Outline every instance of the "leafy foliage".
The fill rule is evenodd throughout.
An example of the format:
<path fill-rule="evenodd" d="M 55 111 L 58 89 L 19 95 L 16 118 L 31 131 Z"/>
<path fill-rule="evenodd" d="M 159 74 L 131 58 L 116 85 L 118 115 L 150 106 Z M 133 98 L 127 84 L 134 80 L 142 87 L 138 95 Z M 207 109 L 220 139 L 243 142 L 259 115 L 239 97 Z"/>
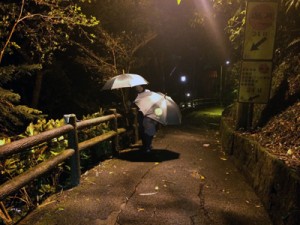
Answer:
<path fill-rule="evenodd" d="M 70 0 L 64 1 L 41 0 L 37 1 L 33 0 L 27 1 L 23 1 L 19 3 L 1 3 L 0 7 L 0 11 L 3 16 L 0 28 L 1 32 L 1 38 L 4 44 L 1 48 L 1 52 L 0 63 L 5 53 L 12 54 L 19 51 L 27 57 L 36 62 L 43 63 L 51 61 L 54 51 L 59 50 L 64 50 L 65 45 L 69 43 L 71 36 L 75 31 L 79 32 L 79 35 L 89 35 L 81 29 L 75 29 L 81 26 L 91 27 L 98 24 L 99 22 L 95 17 L 87 18 L 87 16 L 81 12 L 81 7 L 74 3 Z"/>
<path fill-rule="evenodd" d="M 24 105 L 17 105 L 20 101 L 21 97 L 20 95 L 13 92 L 13 91 L 2 88 L 1 86 L 5 86 L 5 84 L 14 80 L 20 77 L 29 75 L 36 70 L 42 69 L 40 64 L 35 64 L 33 65 L 22 65 L 18 66 L 14 65 L 0 67 L 0 123 L 0 135 L 3 136 L 7 135 L 11 135 L 19 129 L 20 129 L 27 125 L 31 121 L 40 117 L 41 115 L 41 111 L 34 109 Z"/>
<path fill-rule="evenodd" d="M 95 28 L 94 33 L 98 40 L 94 42 L 93 46 L 85 46 L 81 44 L 77 43 L 79 49 L 79 53 L 77 57 L 76 56 L 76 61 L 85 65 L 88 70 L 93 72 L 99 76 L 92 77 L 101 84 L 104 80 L 105 81 L 115 75 L 123 73 L 123 71 L 130 71 L 132 67 L 138 65 L 138 57 L 134 56 L 137 50 L 142 47 L 146 44 L 157 35 L 153 33 L 149 33 L 134 35 L 132 33 L 128 34 L 126 32 L 118 34 L 109 33 L 101 27 L 99 26 Z M 94 51 L 101 49 L 101 52 Z"/>
<path fill-rule="evenodd" d="M 89 18 L 81 12 L 81 7 L 70 0 L 65 1 L 39 0 L 40 1 L 33 0 L 27 1 L 24 0 L 20 1 L 1 1 L 0 6 L 0 12 L 2 16 L 0 19 L 0 76 L 1 79 L 0 84 L 0 106 L 1 110 L 0 117 L 1 124 L 0 129 L 0 133 L 10 135 L 30 121 L 39 117 L 35 115 L 42 113 L 38 110 L 23 106 L 18 106 L 21 99 L 21 95 L 15 94 L 13 90 L 6 90 L 6 86 L 7 82 L 15 81 L 24 76 L 34 74 L 38 71 L 41 71 L 44 66 L 51 63 L 55 52 L 65 50 L 66 46 L 70 45 L 72 40 L 78 36 L 89 36 L 90 40 L 92 39 L 87 32 L 82 29 L 82 27 L 91 27 L 96 25 L 100 22 L 94 17 Z"/>
<path fill-rule="evenodd" d="M 14 105 L 19 102 L 20 98 L 20 96 L 19 95 L 12 92 L 4 89 L 0 87 L 0 135 L 2 136 L 11 135 L 19 129 L 35 119 L 39 118 L 41 111 L 28 107 L 24 105 Z"/>
<path fill-rule="evenodd" d="M 15 222 L 26 215 L 30 210 L 34 208 L 50 195 L 64 188 L 69 175 L 69 165 L 62 163 L 48 174 L 46 174 L 32 182 L 15 194 L 10 196 L 4 200 L 5 205 Z M 11 179 L 16 176 L 41 163 L 65 150 L 68 144 L 65 136 L 61 136 L 33 147 L 24 152 L 13 155 L 12 157 L 1 160 L 0 165 L 1 183 Z M 58 120 L 52 120 L 41 119 L 34 123 L 30 123 L 23 134 L 9 138 L 0 139 L 0 145 L 6 144 L 17 139 L 29 137 L 51 129 L 63 126 L 66 122 L 62 119 Z M 102 156 L 112 154 L 109 150 L 111 147 L 110 141 L 105 141 L 95 146 L 80 153 L 81 159 L 82 170 L 86 170 Z M 79 142 L 98 136 L 110 130 L 110 124 L 108 122 L 89 128 L 87 128 L 79 132 Z M 85 116 L 84 120 L 98 117 L 103 115 L 103 109 L 100 112 Z"/>
<path fill-rule="evenodd" d="M 53 193 L 61 188 L 58 183 L 60 175 L 63 173 L 64 168 L 63 163 L 56 168 L 50 174 L 43 176 L 25 187 L 15 194 L 6 198 L 4 202 L 15 221 L 22 217 L 37 204 L 50 194 Z M 0 164 L 1 178 L 1 183 L 21 174 L 29 169 L 50 158 L 65 149 L 67 145 L 66 139 L 62 136 L 61 137 L 53 139 L 51 141 L 43 143 L 24 152 L 16 154 L 9 158 L 3 159 Z M 65 122 L 62 120 L 49 120 L 41 119 L 43 120 L 38 120 L 36 124 L 31 123 L 26 129 L 25 133 L 10 138 L 2 139 L 1 145 L 8 143 L 14 140 L 34 135 L 53 128 L 62 126 Z"/>
<path fill-rule="evenodd" d="M 87 10 L 97 14 L 102 23 L 93 29 L 94 40 L 93 45 L 78 45 L 80 53 L 76 59 L 77 61 L 82 63 L 90 70 L 97 73 L 98 77 L 94 77 L 98 82 L 102 83 L 113 76 L 125 72 L 129 72 L 134 69 L 135 70 L 144 63 L 141 59 L 142 58 L 137 56 L 137 52 L 157 36 L 157 33 L 153 31 L 153 27 L 151 27 L 151 22 L 145 19 L 145 14 L 149 12 L 150 2 L 146 0 L 134 1 L 129 0 L 121 1 L 116 1 L 102 0 L 101 4 L 97 4 L 92 7 L 87 7 Z"/>

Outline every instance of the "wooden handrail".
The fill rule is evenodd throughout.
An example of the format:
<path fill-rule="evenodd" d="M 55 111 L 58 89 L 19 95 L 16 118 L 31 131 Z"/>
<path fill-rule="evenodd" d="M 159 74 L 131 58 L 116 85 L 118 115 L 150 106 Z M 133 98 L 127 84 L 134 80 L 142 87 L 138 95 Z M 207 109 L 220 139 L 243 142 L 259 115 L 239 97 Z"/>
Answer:
<path fill-rule="evenodd" d="M 110 131 L 101 135 L 79 143 L 79 151 L 81 151 L 91 147 L 95 145 L 96 144 L 100 143 L 113 137 L 117 135 L 117 132 L 113 131 Z M 120 134 L 126 132 L 126 129 L 124 128 L 119 128 L 118 130 L 118 134 Z"/>
<path fill-rule="evenodd" d="M 105 122 L 111 120 L 113 120 L 115 117 L 115 115 L 113 114 L 109 115 L 103 116 L 100 117 L 87 120 L 77 122 L 77 126 L 78 130 L 81 130 L 87 127 L 88 127 L 100 124 L 100 123 Z M 121 116 L 120 114 L 116 114 L 117 118 L 120 118 Z"/>
<path fill-rule="evenodd" d="M 76 122 L 76 116 L 73 114 L 64 116 L 67 124 L 61 127 L 50 130 L 33 136 L 18 140 L 0 147 L 0 158 L 6 158 L 12 155 L 23 151 L 57 137 L 67 134 L 68 136 L 68 148 L 58 154 L 17 176 L 6 182 L 0 186 L 0 200 L 2 200 L 14 192 L 25 186 L 25 185 L 42 175 L 48 172 L 70 157 L 71 159 L 71 185 L 74 186 L 78 185 L 80 181 L 80 166 L 79 151 L 89 148 L 99 143 L 114 137 L 118 137 L 119 134 L 126 132 L 126 128 L 118 128 L 117 118 L 122 116 L 114 111 L 114 114 L 104 116 L 83 121 Z M 87 140 L 78 143 L 78 136 L 77 131 L 88 127 L 95 126 L 110 120 L 114 120 L 114 130 L 108 132 Z M 117 145 L 118 141 L 116 141 Z"/>
<path fill-rule="evenodd" d="M 3 199 L 13 192 L 14 192 L 25 186 L 27 184 L 33 180 L 44 174 L 48 172 L 59 164 L 61 163 L 74 154 L 74 150 L 72 149 L 67 149 L 65 150 L 59 154 L 41 163 L 36 166 L 31 168 L 27 171 L 8 181 L 2 185 L 1 184 L 0 191 L 0 197 L 1 201 Z"/>
<path fill-rule="evenodd" d="M 0 146 L 0 158 L 2 158 L 10 156 L 14 154 L 19 153 L 28 148 L 35 146 L 44 142 L 68 133 L 70 131 L 74 129 L 75 128 L 71 125 L 64 125 L 64 126 L 57 128 L 52 129 L 36 135 L 21 139 L 2 146 Z"/>

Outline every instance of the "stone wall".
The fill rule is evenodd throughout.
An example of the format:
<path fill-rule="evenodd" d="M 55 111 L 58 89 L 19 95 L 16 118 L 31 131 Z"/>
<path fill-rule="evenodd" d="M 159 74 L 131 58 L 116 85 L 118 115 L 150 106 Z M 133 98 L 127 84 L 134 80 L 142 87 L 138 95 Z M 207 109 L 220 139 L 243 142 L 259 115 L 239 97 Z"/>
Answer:
<path fill-rule="evenodd" d="M 244 174 L 260 198 L 275 225 L 300 225 L 300 174 L 287 167 L 284 162 L 273 156 L 269 153 L 257 143 L 236 132 L 227 124 L 224 118 L 221 121 L 221 140 L 224 151 L 228 154 L 235 164 L 238 169 Z"/>

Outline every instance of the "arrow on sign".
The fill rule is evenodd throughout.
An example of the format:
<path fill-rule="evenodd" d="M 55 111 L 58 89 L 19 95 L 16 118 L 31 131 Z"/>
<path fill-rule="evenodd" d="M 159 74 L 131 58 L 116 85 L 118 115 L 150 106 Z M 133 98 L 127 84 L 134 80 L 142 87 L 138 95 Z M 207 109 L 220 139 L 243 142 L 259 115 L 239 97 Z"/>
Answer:
<path fill-rule="evenodd" d="M 251 51 L 258 50 L 259 50 L 259 46 L 263 44 L 267 39 L 266 37 L 263 37 L 261 40 L 256 43 L 253 43 L 251 49 Z"/>
<path fill-rule="evenodd" d="M 250 97 L 247 99 L 251 102 L 255 99 L 259 97 L 260 97 L 260 95 L 257 95 Z"/>

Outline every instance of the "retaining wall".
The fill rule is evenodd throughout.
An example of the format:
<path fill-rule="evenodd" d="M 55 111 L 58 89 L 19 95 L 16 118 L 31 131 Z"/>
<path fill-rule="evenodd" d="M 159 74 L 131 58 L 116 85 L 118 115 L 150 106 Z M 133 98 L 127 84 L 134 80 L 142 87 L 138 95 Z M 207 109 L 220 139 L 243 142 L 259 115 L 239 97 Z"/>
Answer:
<path fill-rule="evenodd" d="M 284 162 L 275 157 L 269 153 L 255 141 L 249 139 L 234 131 L 223 118 L 221 121 L 221 127 L 220 129 L 222 146 L 224 150 L 232 159 L 237 168 L 244 174 L 260 198 L 264 206 L 269 213 L 274 225 L 300 225 L 300 174 L 286 166 Z"/>

